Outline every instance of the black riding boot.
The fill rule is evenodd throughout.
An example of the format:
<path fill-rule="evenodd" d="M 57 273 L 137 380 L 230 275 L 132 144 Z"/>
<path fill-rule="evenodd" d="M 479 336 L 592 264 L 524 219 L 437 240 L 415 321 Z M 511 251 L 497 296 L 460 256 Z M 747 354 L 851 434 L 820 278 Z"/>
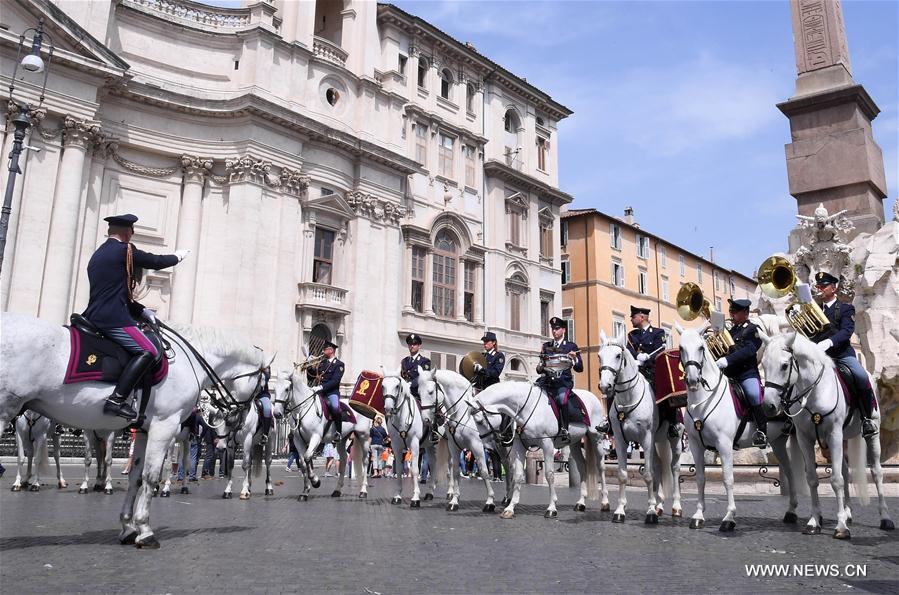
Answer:
<path fill-rule="evenodd" d="M 261 417 L 261 428 L 260 428 L 262 435 L 260 442 L 262 446 L 263 445 L 267 444 L 269 435 L 272 425 L 272 417 Z"/>
<path fill-rule="evenodd" d="M 860 413 L 862 416 L 862 434 L 863 438 L 868 438 L 878 434 L 878 429 L 873 422 L 871 418 L 873 414 L 873 405 L 874 397 L 873 392 L 869 386 L 860 390 L 858 397 Z"/>
<path fill-rule="evenodd" d="M 559 406 L 560 416 L 560 424 L 559 439 L 567 443 L 570 439 L 569 432 L 569 420 L 568 403 Z"/>
<path fill-rule="evenodd" d="M 603 420 L 594 428 L 601 433 L 612 435 L 612 429 L 608 415 L 603 418 Z M 613 400 L 610 398 L 605 398 L 606 409 L 607 413 L 611 411 L 611 407 Z"/>
<path fill-rule="evenodd" d="M 667 434 L 669 438 L 675 439 L 680 438 L 683 428 L 679 427 L 677 421 L 677 412 L 675 408 L 670 405 L 666 400 L 660 406 L 660 417 L 669 423 Z"/>
<path fill-rule="evenodd" d="M 114 415 L 130 420 L 136 419 L 138 414 L 127 402 L 131 393 L 154 362 L 154 356 L 147 351 L 130 360 L 120 376 L 112 395 L 106 399 L 103 410 L 104 414 Z"/>
<path fill-rule="evenodd" d="M 767 438 L 766 434 L 767 430 L 767 417 L 761 405 L 757 406 L 752 406 L 751 411 L 757 427 L 755 434 L 753 436 L 753 445 L 761 449 L 767 448 Z"/>

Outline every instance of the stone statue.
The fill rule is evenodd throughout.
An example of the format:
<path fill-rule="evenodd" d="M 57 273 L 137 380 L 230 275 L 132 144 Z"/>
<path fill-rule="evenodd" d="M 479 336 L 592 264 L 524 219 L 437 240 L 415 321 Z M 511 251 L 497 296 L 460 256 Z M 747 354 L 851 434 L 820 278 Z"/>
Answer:
<path fill-rule="evenodd" d="M 797 227 L 801 244 L 792 258 L 800 280 L 807 282 L 819 271 L 824 271 L 839 277 L 841 281 L 839 288 L 840 296 L 850 301 L 854 294 L 854 284 L 857 273 L 852 265 L 850 239 L 854 225 L 845 215 L 845 209 L 831 216 L 823 204 L 819 204 L 812 217 L 797 215 L 799 221 Z"/>

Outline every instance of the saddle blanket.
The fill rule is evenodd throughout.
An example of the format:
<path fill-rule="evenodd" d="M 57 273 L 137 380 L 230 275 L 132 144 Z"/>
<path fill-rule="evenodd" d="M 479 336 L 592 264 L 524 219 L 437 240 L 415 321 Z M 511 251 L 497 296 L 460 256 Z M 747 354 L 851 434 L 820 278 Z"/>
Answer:
<path fill-rule="evenodd" d="M 83 332 L 73 326 L 69 326 L 71 350 L 63 384 L 93 381 L 115 383 L 131 358 L 131 354 L 115 342 L 108 339 Z M 168 370 L 168 361 L 155 337 L 150 336 L 160 355 L 159 360 L 150 371 L 150 383 L 155 386 L 166 377 Z"/>
<path fill-rule="evenodd" d="M 837 362 L 836 366 L 838 371 L 837 378 L 842 387 L 845 398 L 848 406 L 853 409 L 860 408 L 859 401 L 861 390 L 856 384 L 849 368 Z M 872 393 L 872 411 L 878 410 L 878 404 Z"/>
<path fill-rule="evenodd" d="M 339 401 L 340 423 L 356 423 L 357 420 L 353 409 L 346 403 Z M 327 420 L 333 421 L 333 418 L 327 405 L 327 400 L 325 396 L 321 395 L 319 397 L 321 401 L 322 410 Z"/>
<path fill-rule="evenodd" d="M 751 421 L 751 411 L 746 399 L 744 391 L 740 383 L 729 379 L 728 383 L 735 411 L 738 419 L 742 421 Z"/>
<path fill-rule="evenodd" d="M 580 397 L 572 391 L 569 390 L 567 402 L 569 422 L 571 424 L 577 423 L 585 425 L 589 427 L 591 424 L 589 414 Z M 551 406 L 554 414 L 558 420 L 560 415 L 558 407 L 555 400 L 547 394 Z"/>

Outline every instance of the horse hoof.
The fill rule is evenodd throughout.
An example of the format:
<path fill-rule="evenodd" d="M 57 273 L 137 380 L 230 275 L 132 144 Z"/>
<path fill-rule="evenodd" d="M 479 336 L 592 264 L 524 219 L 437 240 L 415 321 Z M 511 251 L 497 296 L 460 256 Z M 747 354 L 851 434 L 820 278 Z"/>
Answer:
<path fill-rule="evenodd" d="M 782 522 L 786 524 L 795 524 L 799 521 L 796 513 L 787 511 L 784 516 Z"/>
<path fill-rule="evenodd" d="M 334 498 L 340 497 L 342 494 L 343 493 L 339 490 L 335 490 L 331 493 L 331 497 Z"/>
<path fill-rule="evenodd" d="M 159 496 L 159 488 L 157 485 L 153 490 L 152 497 L 156 497 Z"/>
<path fill-rule="evenodd" d="M 626 518 L 624 514 L 617 514 L 617 513 L 613 515 L 612 522 L 615 523 L 624 523 Z"/>
<path fill-rule="evenodd" d="M 671 516 L 675 518 L 679 518 L 683 516 L 683 512 L 682 509 L 672 509 L 672 511 Z"/>
<path fill-rule="evenodd" d="M 501 518 L 506 519 L 512 519 L 514 516 L 514 511 L 509 510 L 505 510 L 500 514 Z"/>
<path fill-rule="evenodd" d="M 577 512 L 585 512 L 586 508 L 585 504 L 579 503 L 578 503 L 574 505 L 574 511 Z"/>
<path fill-rule="evenodd" d="M 447 504 L 446 509 L 447 511 L 451 512 L 458 511 L 460 506 L 456 503 L 449 503 L 451 504 Z"/>
<path fill-rule="evenodd" d="M 40 486 L 37 484 L 31 484 L 28 491 L 32 492 L 36 492 L 40 491 Z"/>
<path fill-rule="evenodd" d="M 895 530 L 894 522 L 890 519 L 882 519 L 880 525 L 880 530 L 890 531 Z"/>
<path fill-rule="evenodd" d="M 429 501 L 434 499 L 434 498 L 433 494 L 429 493 L 427 494 L 425 494 L 423 498 L 424 501 Z"/>
<path fill-rule="evenodd" d="M 658 515 L 654 513 L 651 513 L 646 515 L 645 520 L 645 524 L 656 525 L 658 524 L 659 520 L 659 519 Z"/>
<path fill-rule="evenodd" d="M 367 499 L 368 497 L 368 493 L 366 492 L 360 492 L 358 496 L 359 499 Z"/>
<path fill-rule="evenodd" d="M 421 501 L 419 500 L 412 500 L 410 503 L 410 508 L 420 508 L 421 504 Z"/>
<path fill-rule="evenodd" d="M 190 494 L 189 489 L 187 486 L 183 486 L 180 490 L 180 494 Z"/>
<path fill-rule="evenodd" d="M 160 542 L 156 539 L 155 535 L 151 535 L 142 541 L 136 541 L 135 546 L 139 549 L 160 549 Z"/>
<path fill-rule="evenodd" d="M 402 504 L 402 499 L 400 496 L 396 496 L 391 499 L 391 504 L 396 505 Z"/>
<path fill-rule="evenodd" d="M 61 481 L 59 482 L 58 483 L 58 489 L 63 489 L 67 488 L 67 482 Z"/>
<path fill-rule="evenodd" d="M 224 492 L 222 496 L 223 499 L 231 499 L 233 495 L 232 494 L 231 492 Z"/>
<path fill-rule="evenodd" d="M 851 517 L 847 517 L 846 522 L 847 525 L 852 525 L 852 519 Z"/>
<path fill-rule="evenodd" d="M 273 495 L 274 493 L 273 488 L 266 488 L 264 494 L 264 495 L 269 496 Z"/>
<path fill-rule="evenodd" d="M 107 495 L 113 495 L 114 491 L 113 488 L 109 487 L 111 488 L 105 488 L 104 490 L 104 494 Z M 188 488 L 182 488 L 182 493 L 187 493 L 185 490 Z"/>
<path fill-rule="evenodd" d="M 544 514 L 544 518 L 555 518 L 559 515 L 558 514 L 557 510 L 546 510 Z"/>
<path fill-rule="evenodd" d="M 131 545 L 135 544 L 138 533 L 133 530 L 127 533 L 119 538 L 121 545 Z"/>
<path fill-rule="evenodd" d="M 160 497 L 165 498 L 171 497 L 169 496 L 171 495 L 170 491 L 166 490 L 160 494 Z"/>
<path fill-rule="evenodd" d="M 609 512 L 611 511 L 610 504 L 608 503 L 603 503 L 601 506 L 600 511 L 603 512 Z"/>
<path fill-rule="evenodd" d="M 312 480 L 311 484 L 313 488 L 317 488 L 316 489 L 320 487 L 321 483 L 320 479 L 316 477 L 316 478 Z"/>
<path fill-rule="evenodd" d="M 508 497 L 504 497 L 501 502 L 503 505 L 507 505 L 511 503 L 511 499 Z"/>
<path fill-rule="evenodd" d="M 89 493 L 88 489 L 86 488 L 79 488 L 78 493 L 79 494 L 85 494 Z M 15 491 L 15 490 L 16 489 L 12 490 Z"/>
<path fill-rule="evenodd" d="M 697 519 L 695 518 L 691 520 L 691 522 L 689 528 L 692 529 L 696 530 L 701 529 L 704 527 L 704 520 L 702 519 Z"/>
<path fill-rule="evenodd" d="M 821 527 L 818 525 L 813 526 L 808 524 L 804 529 L 802 533 L 805 535 L 816 535 L 821 533 Z"/>
<path fill-rule="evenodd" d="M 838 528 L 835 530 L 833 535 L 834 539 L 843 540 L 850 540 L 850 532 L 848 529 L 842 530 Z"/>
<path fill-rule="evenodd" d="M 482 507 L 482 512 L 487 513 L 495 512 L 495 506 L 494 502 L 489 504 L 485 504 L 483 508 Z"/>
<path fill-rule="evenodd" d="M 732 532 L 735 530 L 736 524 L 734 521 L 723 521 L 719 527 L 719 532 Z"/>
<path fill-rule="evenodd" d="M 248 492 L 244 492 L 240 494 L 239 499 L 242 500 L 249 500 L 251 496 L 252 495 Z"/>
<path fill-rule="evenodd" d="M 308 495 L 304 494 L 302 494 L 298 496 L 298 501 L 303 502 L 309 501 L 308 500 Z"/>

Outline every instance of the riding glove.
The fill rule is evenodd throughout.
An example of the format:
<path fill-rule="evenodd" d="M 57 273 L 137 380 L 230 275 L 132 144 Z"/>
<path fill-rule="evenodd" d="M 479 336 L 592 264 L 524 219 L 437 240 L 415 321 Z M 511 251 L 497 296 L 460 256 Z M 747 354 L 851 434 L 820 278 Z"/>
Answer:
<path fill-rule="evenodd" d="M 715 362 L 719 369 L 724 369 L 728 366 L 728 362 L 726 357 L 721 357 Z"/>
<path fill-rule="evenodd" d="M 818 342 L 817 345 L 821 350 L 826 352 L 827 350 L 833 346 L 833 342 L 829 339 L 825 339 L 825 340 Z"/>

